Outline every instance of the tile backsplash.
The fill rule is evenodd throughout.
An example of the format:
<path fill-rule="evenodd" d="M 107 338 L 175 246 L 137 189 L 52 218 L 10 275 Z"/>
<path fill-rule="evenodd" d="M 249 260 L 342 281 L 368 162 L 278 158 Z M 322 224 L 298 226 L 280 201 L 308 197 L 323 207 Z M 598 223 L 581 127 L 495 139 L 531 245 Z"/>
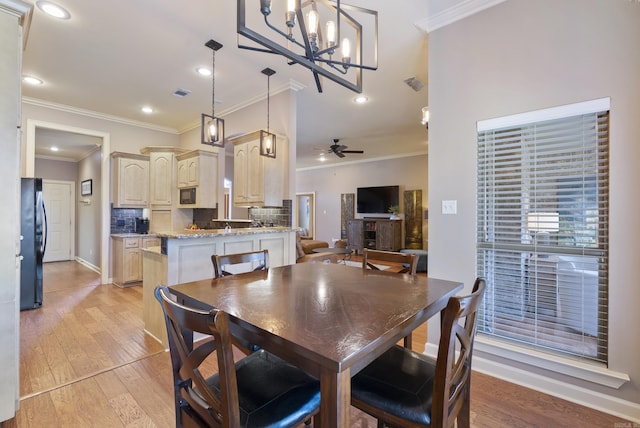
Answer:
<path fill-rule="evenodd" d="M 135 221 L 136 217 L 142 217 L 143 211 L 142 209 L 123 208 L 115 208 L 111 207 L 111 234 L 128 233 L 135 233 Z"/>
<path fill-rule="evenodd" d="M 249 219 L 259 221 L 266 226 L 278 226 L 291 227 L 292 221 L 292 200 L 283 200 L 283 207 L 253 207 L 249 208 Z"/>

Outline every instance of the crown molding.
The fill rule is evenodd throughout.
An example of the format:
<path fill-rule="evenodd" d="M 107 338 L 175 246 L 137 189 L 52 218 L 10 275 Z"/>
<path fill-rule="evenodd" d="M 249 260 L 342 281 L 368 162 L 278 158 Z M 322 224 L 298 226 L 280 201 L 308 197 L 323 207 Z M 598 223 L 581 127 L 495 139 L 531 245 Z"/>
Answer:
<path fill-rule="evenodd" d="M 417 26 L 428 33 L 463 19 L 484 10 L 508 0 L 465 0 L 457 4 L 432 15 L 416 23 Z"/>
<path fill-rule="evenodd" d="M 35 98 L 26 97 L 22 97 L 22 102 L 26 104 L 47 108 L 54 110 L 65 112 L 118 123 L 147 129 L 172 134 L 179 134 L 178 130 L 172 128 L 155 125 L 140 121 L 137 121 L 120 117 L 97 112 L 67 105 L 55 103 Z"/>
<path fill-rule="evenodd" d="M 18 0 L 0 0 L 0 11 L 5 12 L 20 18 L 28 14 L 33 6 L 25 2 Z"/>
<path fill-rule="evenodd" d="M 267 91 L 264 92 L 235 105 L 223 110 L 217 111 L 217 116 L 224 117 L 256 103 L 267 99 Z M 307 86 L 293 79 L 290 79 L 289 81 L 278 86 L 271 90 L 270 96 L 278 95 L 289 90 L 297 92 L 306 88 Z M 199 120 L 179 130 L 180 134 L 187 132 L 200 127 L 200 122 Z"/>
<path fill-rule="evenodd" d="M 324 164 L 315 166 L 296 168 L 296 172 L 306 171 L 320 169 L 338 167 L 347 166 L 357 164 L 367 163 L 387 160 L 410 157 L 424 155 L 428 155 L 428 150 L 406 153 L 399 154 L 359 160 L 334 162 L 328 164 Z"/>

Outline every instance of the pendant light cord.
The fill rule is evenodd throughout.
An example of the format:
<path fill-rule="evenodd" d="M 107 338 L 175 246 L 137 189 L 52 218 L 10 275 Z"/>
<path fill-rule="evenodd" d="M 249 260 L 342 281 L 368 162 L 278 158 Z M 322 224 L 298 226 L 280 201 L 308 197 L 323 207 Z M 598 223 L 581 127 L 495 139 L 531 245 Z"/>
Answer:
<path fill-rule="evenodd" d="M 267 132 L 270 133 L 270 76 L 268 76 L 268 85 L 267 104 Z"/>
<path fill-rule="evenodd" d="M 212 101 L 212 117 L 215 118 L 215 49 L 212 49 Z"/>

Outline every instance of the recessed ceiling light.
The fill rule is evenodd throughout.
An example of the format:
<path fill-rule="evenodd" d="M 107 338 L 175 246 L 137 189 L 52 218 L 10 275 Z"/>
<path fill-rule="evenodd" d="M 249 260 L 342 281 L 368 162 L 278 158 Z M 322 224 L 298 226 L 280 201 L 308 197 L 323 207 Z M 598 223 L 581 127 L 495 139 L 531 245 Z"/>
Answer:
<path fill-rule="evenodd" d="M 146 114 L 150 114 L 154 112 L 153 108 L 152 108 L 148 106 L 145 106 L 141 108 L 141 111 Z"/>
<path fill-rule="evenodd" d="M 23 76 L 23 82 L 35 86 L 41 85 L 44 83 L 41 79 L 31 76 Z"/>
<path fill-rule="evenodd" d="M 355 98 L 354 101 L 355 102 L 360 104 L 365 103 L 368 101 L 368 97 L 364 96 L 359 96 Z"/>
<path fill-rule="evenodd" d="M 54 152 L 60 151 L 59 150 L 59 148 L 55 146 L 51 146 L 50 150 Z"/>
<path fill-rule="evenodd" d="M 54 3 L 47 1 L 37 1 L 36 3 L 37 7 L 47 14 L 53 17 L 61 19 L 70 19 L 70 14 L 67 10 L 60 6 Z"/>
<path fill-rule="evenodd" d="M 204 76 L 211 76 L 212 72 L 211 70 L 205 67 L 200 67 L 196 69 L 197 73 Z"/>

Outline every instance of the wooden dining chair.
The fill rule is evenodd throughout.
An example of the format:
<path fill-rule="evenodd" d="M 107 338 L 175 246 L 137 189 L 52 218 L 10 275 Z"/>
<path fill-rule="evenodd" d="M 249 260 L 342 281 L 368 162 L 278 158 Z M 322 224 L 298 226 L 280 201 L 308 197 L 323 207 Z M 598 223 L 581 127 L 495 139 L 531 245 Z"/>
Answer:
<path fill-rule="evenodd" d="M 393 266 L 392 272 L 397 273 L 408 273 L 412 275 L 416 275 L 418 260 L 417 254 L 413 254 L 394 252 L 366 249 L 363 250 L 362 265 L 362 269 L 365 270 L 369 269 L 376 270 L 381 270 L 375 263 L 380 261 L 384 264 L 390 263 L 399 266 L 399 269 Z M 408 334 L 403 341 L 405 347 L 411 349 L 412 345 L 412 334 Z"/>
<path fill-rule="evenodd" d="M 467 296 L 450 298 L 447 306 L 442 313 L 440 342 L 436 359 L 396 345 L 375 360 L 352 378 L 351 391 L 351 404 L 378 419 L 378 426 L 382 427 L 386 425 L 408 427 L 453 427 L 457 419 L 457 428 L 470 428 L 470 382 L 472 355 L 476 325 L 477 311 L 482 300 L 486 285 L 484 279 L 478 278 L 475 282 L 472 293 Z"/>
<path fill-rule="evenodd" d="M 416 254 L 403 253 L 387 251 L 373 250 L 364 248 L 363 252 L 362 265 L 363 270 L 369 269 L 380 270 L 380 268 L 374 263 L 381 262 L 384 264 L 398 265 L 400 270 L 394 268 L 392 271 L 396 273 L 407 273 L 412 275 L 416 274 L 418 258 Z"/>
<path fill-rule="evenodd" d="M 228 315 L 220 310 L 203 311 L 185 306 L 174 301 L 167 286 L 158 286 L 155 290 L 155 295 L 163 308 L 173 372 L 176 421 L 176 427 L 190 426 L 213 427 L 264 427 L 269 426 L 292 427 L 309 420 L 319 412 L 320 398 L 319 381 L 287 362 L 263 350 L 255 352 L 234 363 L 234 359 Z M 206 359 L 215 352 L 218 372 L 205 378 L 205 373 L 211 372 L 213 364 Z M 193 332 L 211 335 L 211 340 L 193 343 Z"/>
<path fill-rule="evenodd" d="M 253 267 L 249 269 L 255 271 L 268 269 L 268 250 L 265 250 L 250 252 L 220 255 L 214 254 L 211 258 L 214 270 L 214 278 L 231 275 L 235 274 L 222 269 L 227 266 L 248 263 L 258 263 L 258 267 Z"/>

